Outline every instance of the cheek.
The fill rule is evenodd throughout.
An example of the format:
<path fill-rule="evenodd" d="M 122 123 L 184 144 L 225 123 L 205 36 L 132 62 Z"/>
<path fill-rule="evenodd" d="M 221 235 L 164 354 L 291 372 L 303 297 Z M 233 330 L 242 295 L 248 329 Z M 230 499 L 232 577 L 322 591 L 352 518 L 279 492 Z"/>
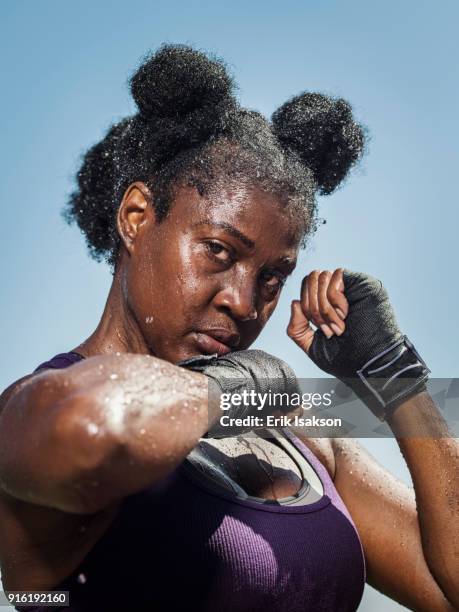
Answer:
<path fill-rule="evenodd" d="M 128 290 L 131 308 L 135 313 L 137 320 L 147 336 L 178 333 L 192 325 L 198 315 L 212 296 L 212 284 L 207 274 L 203 274 L 202 266 L 199 257 L 191 257 L 183 243 L 180 248 L 163 249 L 154 256 L 150 253 L 145 253 L 132 265 Z"/>
<path fill-rule="evenodd" d="M 183 240 L 180 247 L 176 270 L 174 277 L 175 288 L 177 297 L 186 305 L 187 310 L 193 310 L 201 306 L 211 300 L 212 296 L 218 289 L 215 278 L 209 272 L 206 266 L 206 262 L 199 252 L 194 252 L 190 244 L 185 240 Z"/>
<path fill-rule="evenodd" d="M 145 249 L 132 258 L 126 277 L 125 284 L 126 297 L 130 307 L 142 329 L 146 326 L 151 330 L 161 318 L 164 311 L 167 311 L 166 307 L 168 298 L 167 291 L 170 285 L 167 281 L 167 275 L 164 271 L 165 266 L 160 254 L 153 253 Z"/>
<path fill-rule="evenodd" d="M 277 298 L 265 304 L 262 308 L 259 314 L 258 321 L 262 328 L 264 327 L 270 318 L 277 306 L 279 300 L 279 296 Z"/>
<path fill-rule="evenodd" d="M 277 304 L 277 299 L 275 302 L 273 301 L 265 305 L 262 309 L 259 316 L 260 320 L 264 323 L 268 321 L 275 309 Z"/>
<path fill-rule="evenodd" d="M 147 275 L 145 269 L 139 268 L 134 275 L 130 276 L 128 288 L 128 302 L 131 310 L 134 314 L 137 321 L 143 330 L 145 324 L 149 328 L 159 320 L 163 306 L 163 293 L 160 287 L 155 283 L 151 283 L 151 276 Z"/>
<path fill-rule="evenodd" d="M 270 314 L 268 314 L 264 312 L 263 312 L 259 315 L 258 320 L 259 325 L 258 332 L 259 333 L 261 333 L 267 322 L 269 320 Z"/>
<path fill-rule="evenodd" d="M 258 312 L 258 318 L 246 326 L 245 327 L 243 333 L 243 339 L 241 345 L 241 349 L 249 348 L 258 337 L 262 331 L 275 309 L 278 300 L 276 300 L 267 304 L 264 304 Z"/>

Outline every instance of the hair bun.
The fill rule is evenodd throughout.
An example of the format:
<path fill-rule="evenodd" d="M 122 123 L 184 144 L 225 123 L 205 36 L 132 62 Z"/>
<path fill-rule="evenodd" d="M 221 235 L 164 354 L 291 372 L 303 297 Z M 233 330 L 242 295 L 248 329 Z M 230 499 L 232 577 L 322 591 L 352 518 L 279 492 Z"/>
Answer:
<path fill-rule="evenodd" d="M 234 104 L 233 92 L 234 84 L 223 62 L 185 45 L 164 44 L 152 55 L 147 58 L 130 80 L 131 92 L 142 117 L 147 120 L 157 118 L 176 118 L 193 112 L 204 107 L 219 107 Z"/>
<path fill-rule="evenodd" d="M 337 99 L 318 93 L 306 92 L 292 98 L 272 114 L 273 130 L 283 146 L 296 152 L 302 161 L 313 173 L 320 193 L 326 195 L 334 191 L 363 153 L 365 137 L 364 128 L 354 120 L 350 104 L 342 99 Z"/>

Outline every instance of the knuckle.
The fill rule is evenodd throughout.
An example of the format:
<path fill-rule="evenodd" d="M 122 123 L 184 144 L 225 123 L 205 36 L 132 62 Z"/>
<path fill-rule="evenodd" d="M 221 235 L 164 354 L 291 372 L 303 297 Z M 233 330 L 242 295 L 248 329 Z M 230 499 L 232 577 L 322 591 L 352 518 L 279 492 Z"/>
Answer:
<path fill-rule="evenodd" d="M 314 319 L 321 319 L 320 311 L 317 309 L 311 309 L 311 314 Z"/>
<path fill-rule="evenodd" d="M 327 298 L 331 304 L 336 305 L 339 301 L 339 293 L 335 289 L 331 289 L 329 288 L 326 293 L 327 297 Z"/>

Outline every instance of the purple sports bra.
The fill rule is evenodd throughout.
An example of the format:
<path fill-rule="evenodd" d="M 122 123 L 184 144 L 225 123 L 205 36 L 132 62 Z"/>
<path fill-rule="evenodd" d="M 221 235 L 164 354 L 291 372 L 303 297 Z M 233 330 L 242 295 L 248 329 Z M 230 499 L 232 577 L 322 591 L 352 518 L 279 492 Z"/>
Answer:
<path fill-rule="evenodd" d="M 309 449 L 289 431 L 284 429 L 285 435 L 311 466 L 322 483 L 323 497 L 306 505 L 287 505 L 265 504 L 241 498 L 222 488 L 209 487 L 206 479 L 198 478 L 183 464 L 162 481 L 141 492 L 124 499 L 119 513 L 112 524 L 75 571 L 54 590 L 69 590 L 70 606 L 62 609 L 72 612 L 127 610 L 158 612 L 192 611 L 209 612 L 348 612 L 357 610 L 362 597 L 365 581 L 365 565 L 362 547 L 356 528 L 326 469 Z M 57 355 L 36 369 L 68 367 L 82 359 L 80 355 L 71 352 Z M 45 612 L 48 608 L 29 608 L 31 612 Z"/>

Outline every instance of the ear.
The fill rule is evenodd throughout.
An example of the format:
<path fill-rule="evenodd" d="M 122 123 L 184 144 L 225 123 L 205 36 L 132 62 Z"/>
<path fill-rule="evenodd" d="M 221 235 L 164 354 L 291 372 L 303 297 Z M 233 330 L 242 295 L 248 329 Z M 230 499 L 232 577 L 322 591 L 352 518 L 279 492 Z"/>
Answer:
<path fill-rule="evenodd" d="M 129 186 L 124 195 L 117 214 L 117 229 L 123 243 L 128 252 L 132 253 L 135 247 L 136 240 L 143 229 L 148 223 L 155 222 L 155 215 L 152 203 L 152 197 L 150 191 L 144 183 L 140 182 L 135 182 Z"/>

